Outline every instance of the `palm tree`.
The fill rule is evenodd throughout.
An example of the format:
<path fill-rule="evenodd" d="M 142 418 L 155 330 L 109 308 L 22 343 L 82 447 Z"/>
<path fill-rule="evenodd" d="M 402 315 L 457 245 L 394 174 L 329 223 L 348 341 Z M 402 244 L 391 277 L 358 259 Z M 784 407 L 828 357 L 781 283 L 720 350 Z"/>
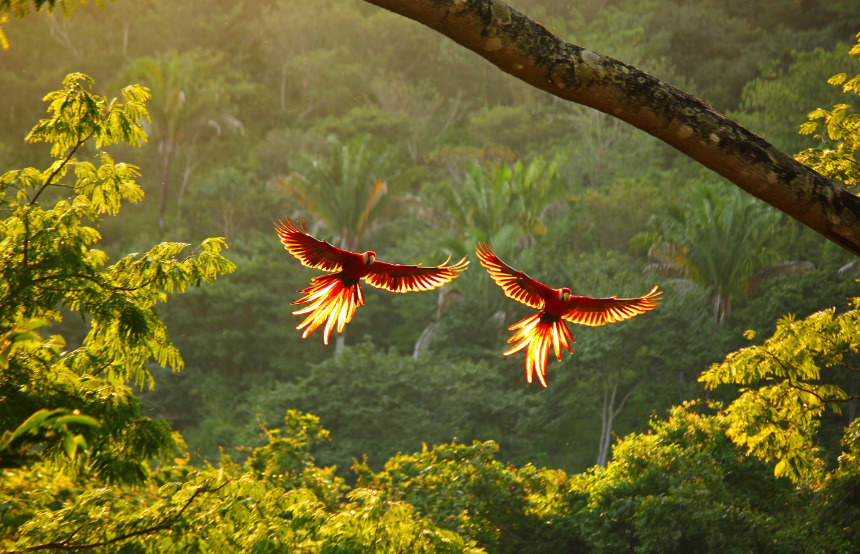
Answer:
<path fill-rule="evenodd" d="M 546 221 L 550 212 L 566 205 L 562 196 L 558 164 L 540 157 L 526 164 L 519 161 L 512 164 L 503 163 L 491 166 L 474 163 L 467 167 L 460 183 L 446 183 L 437 190 L 440 208 L 446 215 L 459 238 L 471 244 L 477 239 L 486 240 L 506 228 L 514 228 L 518 239 L 525 244 L 531 242 L 534 236 L 543 234 L 547 231 Z"/>
<path fill-rule="evenodd" d="M 151 137 L 157 142 L 161 168 L 161 180 L 159 206 L 159 229 L 164 230 L 166 208 L 172 180 L 171 169 L 177 157 L 184 153 L 185 159 L 177 202 L 180 207 L 189 177 L 199 163 L 195 158 L 195 149 L 199 144 L 208 143 L 230 132 L 243 134 L 244 130 L 240 121 L 232 116 L 234 97 L 248 93 L 250 86 L 226 65 L 221 54 L 199 50 L 184 52 L 169 51 L 153 57 L 143 57 L 134 60 L 120 72 L 122 81 L 136 79 L 149 88 L 152 98 L 148 106 L 151 119 Z"/>
<path fill-rule="evenodd" d="M 406 202 L 403 198 L 389 194 L 387 177 L 391 177 L 389 165 L 390 149 L 386 144 L 373 144 L 367 135 L 359 135 L 346 142 L 341 141 L 335 137 L 330 138 L 330 151 L 328 155 L 319 157 L 306 157 L 300 165 L 302 170 L 293 172 L 289 175 L 271 179 L 267 186 L 280 189 L 287 198 L 291 200 L 299 211 L 312 220 L 310 227 L 312 233 L 318 234 L 322 231 L 333 233 L 332 243 L 341 248 L 353 251 L 362 251 L 374 236 L 394 222 L 385 208 L 393 202 L 400 203 Z M 343 334 L 337 336 L 336 350 L 340 351 L 343 346 Z"/>
<path fill-rule="evenodd" d="M 772 247 L 780 231 L 778 213 L 755 199 L 732 187 L 721 193 L 715 186 L 703 185 L 696 190 L 692 204 L 687 210 L 673 210 L 659 220 L 665 240 L 654 244 L 648 254 L 658 262 L 647 266 L 645 271 L 683 279 L 687 282 L 708 291 L 712 302 L 713 318 L 723 326 L 731 317 L 733 299 L 743 296 L 758 282 L 772 276 L 815 269 L 810 262 L 787 262 L 775 263 L 777 254 Z"/>
<path fill-rule="evenodd" d="M 478 242 L 489 241 L 500 255 L 514 262 L 523 261 L 523 249 L 533 243 L 535 235 L 543 235 L 553 214 L 566 208 L 558 175 L 558 163 L 539 157 L 526 164 L 521 162 L 492 164 L 473 163 L 449 182 L 438 183 L 428 194 L 433 197 L 435 208 L 426 210 L 434 214 L 434 226 L 452 231 L 444 243 L 455 259 L 472 254 Z M 467 272 L 451 286 L 440 289 L 438 317 L 461 294 L 468 297 L 487 312 L 487 320 L 493 328 L 504 328 L 505 310 L 512 306 L 494 284 L 478 272 Z M 439 329 L 438 320 L 427 328 L 416 343 L 413 355 L 417 358 L 429 346 Z"/>
<path fill-rule="evenodd" d="M 307 157 L 299 165 L 303 167 L 287 176 L 276 177 L 269 182 L 269 187 L 277 187 L 302 211 L 313 220 L 312 228 L 322 226 L 329 232 L 334 233 L 333 241 L 339 247 L 353 251 L 359 251 L 370 238 L 389 222 L 383 213 L 390 200 L 387 178 L 391 177 L 388 161 L 390 156 L 390 148 L 384 144 L 373 144 L 369 136 L 360 134 L 345 143 L 334 137 L 329 138 L 330 150 L 328 155 Z"/>

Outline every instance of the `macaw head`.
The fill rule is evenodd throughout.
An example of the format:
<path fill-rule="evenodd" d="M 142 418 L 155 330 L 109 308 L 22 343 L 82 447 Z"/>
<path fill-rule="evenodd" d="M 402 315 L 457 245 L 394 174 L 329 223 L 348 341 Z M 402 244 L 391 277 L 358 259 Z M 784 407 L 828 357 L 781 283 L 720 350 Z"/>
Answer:
<path fill-rule="evenodd" d="M 369 266 L 374 263 L 376 255 L 377 254 L 373 251 L 367 251 L 362 254 L 363 259 L 363 263 L 368 266 Z"/>
<path fill-rule="evenodd" d="M 571 294 L 571 290 L 568 288 L 562 288 L 558 290 L 558 296 L 559 300 L 563 303 L 567 303 L 570 298 Z"/>

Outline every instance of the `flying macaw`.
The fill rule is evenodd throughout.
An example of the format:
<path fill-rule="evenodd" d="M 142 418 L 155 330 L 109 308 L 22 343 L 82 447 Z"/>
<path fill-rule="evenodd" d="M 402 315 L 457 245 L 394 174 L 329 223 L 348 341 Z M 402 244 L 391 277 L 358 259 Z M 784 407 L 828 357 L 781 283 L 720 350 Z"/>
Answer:
<path fill-rule="evenodd" d="M 507 356 L 528 347 L 525 361 L 527 380 L 530 384 L 535 372 L 542 385 L 546 387 L 545 375 L 550 343 L 557 358 L 561 362 L 561 347 L 572 353 L 570 342 L 575 342 L 565 322 L 589 326 L 598 326 L 631 318 L 653 309 L 659 304 L 661 292 L 655 287 L 645 296 L 638 298 L 594 298 L 583 296 L 573 296 L 569 288 L 554 289 L 529 277 L 525 273 L 512 269 L 497 257 L 489 244 L 480 244 L 476 249 L 479 260 L 492 278 L 508 297 L 541 311 L 513 324 L 509 329 L 516 331 L 508 342 L 516 343 L 503 354 Z"/>
<path fill-rule="evenodd" d="M 292 313 L 308 315 L 296 329 L 305 329 L 301 338 L 305 338 L 324 322 L 324 343 L 328 344 L 330 332 L 336 326 L 338 332 L 342 332 L 344 325 L 351 320 L 357 307 L 365 303 L 359 283 L 361 279 L 375 287 L 399 293 L 431 290 L 451 281 L 469 265 L 465 258 L 451 266 L 447 266 L 447 261 L 436 267 L 427 267 L 393 264 L 377 261 L 375 252 L 356 253 L 341 249 L 310 235 L 301 221 L 301 230 L 287 218 L 286 224 L 282 221 L 276 227 L 280 239 L 285 249 L 307 267 L 332 273 L 313 277 L 310 286 L 300 291 L 307 296 L 291 303 L 296 304 L 308 303 L 309 305 Z"/>

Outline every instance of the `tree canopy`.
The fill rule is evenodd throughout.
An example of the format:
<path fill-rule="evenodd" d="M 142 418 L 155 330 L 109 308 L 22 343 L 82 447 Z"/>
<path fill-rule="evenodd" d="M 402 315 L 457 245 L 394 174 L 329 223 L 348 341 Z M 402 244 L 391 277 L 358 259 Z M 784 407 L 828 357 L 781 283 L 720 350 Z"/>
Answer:
<path fill-rule="evenodd" d="M 860 367 L 856 256 L 838 240 L 853 223 L 830 210 L 831 241 L 692 160 L 690 155 L 751 187 L 767 183 L 770 194 L 811 183 L 850 214 L 856 194 L 857 96 L 859 7 L 856 2 L 665 0 L 516 0 L 516 9 L 488 0 L 336 0 L 73 2 L 0 0 L 4 50 L 0 51 L 0 484 L 0 551 L 607 552 L 715 551 L 854 552 L 857 546 Z M 293 303 L 316 274 L 285 253 L 272 224 L 286 216 L 334 244 L 377 251 L 381 259 L 417 264 L 471 256 L 470 269 L 438 291 L 402 296 L 369 289 L 339 348 L 302 335 Z M 506 297 L 474 259 L 474 246 L 489 240 L 502 259 L 553 287 L 569 286 L 576 295 L 634 297 L 658 284 L 664 298 L 656 310 L 610 327 L 575 327 L 571 354 L 551 363 L 546 388 L 525 383 L 521 358 L 503 356 L 511 324 L 535 312 Z M 428 29 L 371 3 L 419 15 Z M 479 50 L 495 67 L 432 28 Z M 806 205 L 782 196 L 789 212 Z M 782 154 L 738 124 L 780 146 Z"/>

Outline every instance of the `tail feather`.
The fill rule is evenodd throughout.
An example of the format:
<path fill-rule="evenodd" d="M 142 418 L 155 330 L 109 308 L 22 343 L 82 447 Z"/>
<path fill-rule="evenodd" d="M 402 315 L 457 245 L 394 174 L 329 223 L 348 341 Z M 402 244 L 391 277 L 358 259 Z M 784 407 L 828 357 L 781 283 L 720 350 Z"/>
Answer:
<path fill-rule="evenodd" d="M 300 292 L 306 295 L 292 304 L 300 304 L 307 303 L 308 305 L 299 310 L 292 312 L 297 315 L 308 314 L 306 318 L 296 328 L 300 330 L 304 328 L 302 338 L 305 338 L 325 322 L 323 342 L 327 345 L 332 329 L 336 328 L 337 332 L 342 332 L 345 324 L 351 321 L 357 307 L 364 304 L 363 295 L 358 283 L 348 283 L 338 274 L 331 275 L 321 275 L 314 278 L 310 286 Z"/>
<path fill-rule="evenodd" d="M 543 313 L 537 313 L 516 323 L 509 328 L 515 332 L 508 342 L 516 343 L 503 354 L 507 356 L 527 347 L 525 364 L 527 380 L 531 384 L 535 372 L 543 387 L 547 386 L 545 379 L 546 369 L 550 346 L 552 346 L 557 360 L 561 361 L 563 347 L 570 353 L 572 352 L 571 345 L 575 340 L 563 320 L 547 316 Z"/>

